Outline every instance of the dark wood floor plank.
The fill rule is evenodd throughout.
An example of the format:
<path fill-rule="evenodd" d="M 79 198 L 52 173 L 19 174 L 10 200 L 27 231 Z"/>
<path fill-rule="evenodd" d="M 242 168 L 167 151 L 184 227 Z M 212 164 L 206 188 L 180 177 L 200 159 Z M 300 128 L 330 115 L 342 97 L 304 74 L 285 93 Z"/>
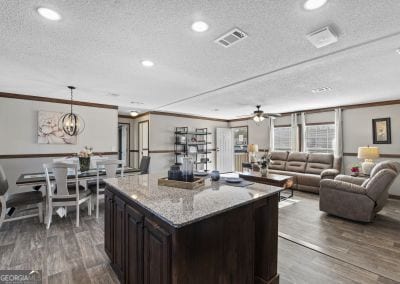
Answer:
<path fill-rule="evenodd" d="M 280 234 L 278 259 L 279 263 L 280 283 L 367 283 L 380 283 L 391 284 L 400 282 L 400 242 L 398 237 L 400 230 L 400 201 L 391 200 L 372 224 L 361 224 L 330 216 L 318 210 L 318 195 L 295 192 L 295 198 L 301 201 L 280 209 Z M 50 230 L 46 230 L 44 225 L 40 224 L 36 218 L 4 224 L 0 230 L 0 269 L 41 269 L 44 277 L 44 283 L 119 283 L 104 251 L 104 207 L 100 206 L 100 219 L 87 215 L 86 207 L 81 209 L 80 228 L 75 227 L 75 210 L 70 207 L 67 218 L 61 218 L 55 215 Z"/>
<path fill-rule="evenodd" d="M 388 204 L 381 212 L 373 223 L 366 224 L 349 221 L 329 215 L 319 211 L 318 206 L 318 196 L 297 192 L 294 198 L 301 201 L 295 204 L 280 209 L 280 232 L 296 239 L 307 243 L 318 248 L 318 251 L 362 268 L 382 276 L 383 278 L 400 282 L 400 248 L 395 245 L 400 231 L 400 201 L 396 200 L 389 200 Z"/>

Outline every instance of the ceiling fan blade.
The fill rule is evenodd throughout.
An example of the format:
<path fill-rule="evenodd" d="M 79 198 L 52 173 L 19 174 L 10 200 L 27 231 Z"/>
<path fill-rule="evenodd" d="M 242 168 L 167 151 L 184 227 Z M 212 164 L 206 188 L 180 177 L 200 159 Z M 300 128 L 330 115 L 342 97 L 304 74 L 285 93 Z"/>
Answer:
<path fill-rule="evenodd" d="M 274 118 L 281 117 L 282 115 L 278 113 L 264 113 L 263 116 L 264 118 L 268 118 L 270 117 Z"/>

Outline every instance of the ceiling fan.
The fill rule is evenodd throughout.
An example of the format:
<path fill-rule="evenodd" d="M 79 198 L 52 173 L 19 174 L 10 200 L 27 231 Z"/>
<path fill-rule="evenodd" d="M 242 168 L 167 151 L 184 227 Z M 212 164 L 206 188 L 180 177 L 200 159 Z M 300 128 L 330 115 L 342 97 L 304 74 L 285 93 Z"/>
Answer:
<path fill-rule="evenodd" d="M 261 105 L 257 105 L 256 108 L 257 108 L 253 113 L 253 120 L 258 123 L 263 121 L 265 118 L 269 118 L 274 119 L 278 117 L 281 117 L 281 114 L 275 113 L 263 113 L 265 112 L 261 110 Z"/>

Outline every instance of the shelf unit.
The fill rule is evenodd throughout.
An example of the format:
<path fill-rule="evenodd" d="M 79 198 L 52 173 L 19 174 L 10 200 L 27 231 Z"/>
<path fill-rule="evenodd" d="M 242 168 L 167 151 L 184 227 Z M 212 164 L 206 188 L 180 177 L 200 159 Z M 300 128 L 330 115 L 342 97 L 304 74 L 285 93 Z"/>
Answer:
<path fill-rule="evenodd" d="M 211 151 L 209 147 L 211 143 L 210 141 L 211 133 L 207 128 L 196 128 L 195 131 L 189 131 L 188 127 L 175 127 L 175 141 L 174 145 L 175 161 L 176 164 L 179 164 L 178 161 L 179 156 L 189 156 L 193 157 L 195 168 L 197 170 L 199 170 L 201 164 L 206 172 L 208 170 L 208 164 L 211 163 L 210 157 Z"/>

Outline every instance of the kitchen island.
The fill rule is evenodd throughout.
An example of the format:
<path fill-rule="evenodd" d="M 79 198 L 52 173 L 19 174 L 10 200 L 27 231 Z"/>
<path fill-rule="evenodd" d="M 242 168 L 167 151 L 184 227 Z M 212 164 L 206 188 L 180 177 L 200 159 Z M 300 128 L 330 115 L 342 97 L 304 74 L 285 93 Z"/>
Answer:
<path fill-rule="evenodd" d="M 278 211 L 278 204 L 280 188 L 268 185 L 254 184 L 244 187 L 234 187 L 206 180 L 204 188 L 191 190 L 160 186 L 157 183 L 159 175 L 152 174 L 106 179 L 105 200 L 105 250 L 111 261 L 111 266 L 122 283 L 172 283 L 176 284 L 211 283 L 279 283 L 277 271 Z"/>

